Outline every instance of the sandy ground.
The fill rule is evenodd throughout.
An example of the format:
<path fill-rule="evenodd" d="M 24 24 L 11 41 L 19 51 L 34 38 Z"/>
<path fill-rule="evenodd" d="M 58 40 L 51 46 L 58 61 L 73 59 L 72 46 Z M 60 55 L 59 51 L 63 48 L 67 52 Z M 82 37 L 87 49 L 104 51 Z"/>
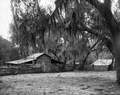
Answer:
<path fill-rule="evenodd" d="M 115 83 L 116 77 L 116 75 L 114 71 L 109 71 L 107 72 L 73 72 L 55 73 L 49 73 L 31 74 L 26 74 L 16 75 L 4 76 L 0 77 L 0 95 L 120 95 L 120 86 L 119 86 Z"/>

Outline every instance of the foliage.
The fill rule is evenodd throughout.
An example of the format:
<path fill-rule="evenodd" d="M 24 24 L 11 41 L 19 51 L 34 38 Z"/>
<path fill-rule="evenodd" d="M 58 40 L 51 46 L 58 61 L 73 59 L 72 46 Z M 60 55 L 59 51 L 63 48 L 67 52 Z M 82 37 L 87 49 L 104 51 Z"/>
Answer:
<path fill-rule="evenodd" d="M 58 55 L 60 54 L 60 55 L 65 57 L 65 56 L 69 57 L 66 59 L 70 59 L 72 57 L 73 60 L 79 60 L 86 57 L 85 56 L 86 54 L 89 50 L 90 45 L 88 45 L 90 39 L 91 40 L 98 39 L 104 40 L 109 38 L 110 37 L 110 33 L 109 32 L 104 25 L 106 26 L 105 22 L 103 18 L 100 14 L 98 10 L 97 10 L 87 2 L 83 1 L 75 0 L 77 1 L 71 0 L 56 0 L 55 3 L 56 6 L 54 11 L 49 8 L 50 12 L 49 14 L 44 8 L 40 7 L 40 2 L 37 0 L 29 0 L 25 1 L 21 0 L 11 0 L 11 6 L 13 14 L 14 21 L 12 25 L 11 26 L 12 39 L 14 40 L 16 44 L 20 46 L 20 51 L 22 51 L 22 56 L 28 55 L 29 49 L 29 47 L 33 47 L 33 49 L 40 48 L 36 50 L 41 50 L 42 47 L 43 52 L 46 52 L 47 49 L 51 52 L 59 59 Z M 64 41 L 62 45 L 58 42 L 62 37 Z M 52 38 L 52 39 L 48 37 L 52 34 L 54 34 Z M 53 39 L 53 37 L 58 37 L 58 39 Z M 61 47 L 63 48 L 58 48 Z"/>
<path fill-rule="evenodd" d="M 19 50 L 13 47 L 11 42 L 1 37 L 3 36 L 0 36 L 0 37 L 0 65 L 1 65 L 5 62 L 7 61 L 19 59 L 20 57 L 20 55 L 18 51 L 19 51 Z"/>
<path fill-rule="evenodd" d="M 38 47 L 41 43 L 42 45 L 43 51 L 45 47 L 44 36 L 44 35 L 48 20 L 47 18 L 48 16 L 45 11 L 44 9 L 40 9 L 39 5 L 37 1 L 33 1 L 29 0 L 28 1 L 16 0 L 18 1 L 14 0 L 11 0 L 11 6 L 13 14 L 14 21 L 13 23 L 13 27 L 10 29 L 12 29 L 11 33 L 12 31 L 12 39 L 15 39 L 15 43 L 16 43 L 20 46 L 20 50 L 23 51 L 23 56 L 29 55 L 28 54 L 28 47 L 31 46 L 34 48 Z M 38 42 L 39 39 L 42 42 Z"/>
<path fill-rule="evenodd" d="M 58 60 L 59 62 L 59 55 L 62 51 L 62 48 L 63 44 L 61 40 L 61 38 L 59 34 L 54 35 L 52 32 L 51 34 L 45 37 L 45 44 L 47 48 L 48 53 L 52 54 L 54 59 Z"/>

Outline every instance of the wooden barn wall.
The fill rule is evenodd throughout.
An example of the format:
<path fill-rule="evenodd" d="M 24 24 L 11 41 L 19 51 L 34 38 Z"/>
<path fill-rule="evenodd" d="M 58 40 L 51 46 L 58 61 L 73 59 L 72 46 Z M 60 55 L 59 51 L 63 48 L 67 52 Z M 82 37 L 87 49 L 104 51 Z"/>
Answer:
<path fill-rule="evenodd" d="M 100 65 L 102 66 L 94 66 L 94 70 L 97 71 L 107 71 L 108 66 L 104 66 Z"/>
<path fill-rule="evenodd" d="M 43 72 L 50 72 L 51 68 L 51 61 L 50 57 L 49 57 L 45 55 L 38 57 L 36 61 L 36 66 L 41 68 Z"/>

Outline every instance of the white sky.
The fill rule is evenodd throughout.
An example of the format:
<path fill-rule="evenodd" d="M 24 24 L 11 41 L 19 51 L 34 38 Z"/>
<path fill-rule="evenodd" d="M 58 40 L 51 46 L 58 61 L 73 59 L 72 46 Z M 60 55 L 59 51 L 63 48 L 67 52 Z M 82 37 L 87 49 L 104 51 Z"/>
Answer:
<path fill-rule="evenodd" d="M 12 15 L 10 5 L 10 0 L 0 0 L 0 36 L 1 34 L 3 38 L 9 39 L 10 34 L 8 33 L 9 29 L 9 24 L 11 23 L 12 19 Z"/>
<path fill-rule="evenodd" d="M 0 36 L 1 34 L 3 38 L 8 39 L 9 39 L 10 35 L 9 32 L 9 28 L 10 24 L 12 21 L 12 14 L 10 6 L 10 0 L 0 0 Z M 52 5 L 54 0 L 42 0 L 41 5 L 45 6 L 46 5 Z"/>
<path fill-rule="evenodd" d="M 10 24 L 12 21 L 12 14 L 10 6 L 10 0 L 0 0 L 0 36 L 1 34 L 3 38 L 8 39 L 9 39 L 10 35 L 9 32 Z M 50 4 L 50 6 L 53 2 L 53 0 L 42 0 L 41 5 L 45 6 L 46 5 Z"/>

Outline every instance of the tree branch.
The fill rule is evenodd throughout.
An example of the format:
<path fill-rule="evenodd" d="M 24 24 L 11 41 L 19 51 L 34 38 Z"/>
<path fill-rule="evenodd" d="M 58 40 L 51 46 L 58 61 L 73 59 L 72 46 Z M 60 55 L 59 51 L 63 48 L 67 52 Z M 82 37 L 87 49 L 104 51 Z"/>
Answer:
<path fill-rule="evenodd" d="M 114 49 L 113 46 L 114 48 L 112 40 L 107 38 L 103 35 L 98 33 L 99 32 L 94 32 L 96 31 L 87 27 L 81 22 L 81 24 L 84 28 L 82 30 L 85 31 L 86 31 L 94 35 L 99 38 L 101 38 L 101 39 L 103 42 L 113 55 L 114 57 Z M 79 27 L 78 26 L 78 30 L 82 31 L 81 30 Z"/>
<path fill-rule="evenodd" d="M 99 11 L 105 19 L 107 24 L 109 28 L 111 33 L 113 36 L 117 34 L 116 32 L 120 31 L 119 30 L 118 24 L 116 20 L 115 20 L 110 8 L 111 6 L 111 0 L 105 0 L 105 2 L 103 3 L 101 3 L 97 0 L 85 0 L 88 2 L 95 7 L 95 8 L 99 10 Z"/>

